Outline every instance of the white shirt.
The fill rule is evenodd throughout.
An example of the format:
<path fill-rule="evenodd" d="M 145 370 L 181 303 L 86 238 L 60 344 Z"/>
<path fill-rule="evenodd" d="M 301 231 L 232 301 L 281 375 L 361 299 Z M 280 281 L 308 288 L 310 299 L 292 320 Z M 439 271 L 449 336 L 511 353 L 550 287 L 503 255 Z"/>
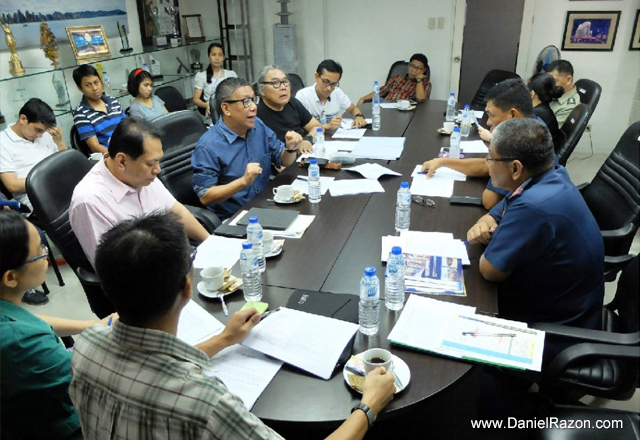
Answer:
<path fill-rule="evenodd" d="M 0 174 L 5 173 L 16 173 L 17 179 L 26 178 L 30 170 L 38 163 L 45 158 L 58 151 L 58 147 L 53 140 L 52 136 L 48 132 L 44 132 L 42 136 L 36 139 L 32 142 L 24 139 L 14 132 L 10 126 L 0 133 Z M 14 193 L 13 195 L 16 200 L 32 209 L 32 206 L 28 198 L 26 193 Z"/>
<path fill-rule="evenodd" d="M 313 85 L 302 89 L 297 92 L 296 97 L 318 121 L 322 121 L 322 117 L 326 118 L 324 124 L 329 122 L 336 116 L 342 112 L 346 111 L 352 104 L 351 100 L 340 88 L 336 88 L 329 97 L 326 103 L 322 103 L 315 90 L 315 85 Z"/>
<path fill-rule="evenodd" d="M 198 72 L 195 76 L 194 81 L 194 88 L 197 89 L 204 90 L 201 98 L 204 102 L 208 103 L 211 96 L 214 94 L 218 84 L 225 79 L 233 77 L 237 77 L 237 75 L 234 71 L 230 70 L 223 69 L 220 71 L 224 71 L 224 76 L 216 77 L 211 77 L 211 83 L 206 83 L 207 71 Z"/>

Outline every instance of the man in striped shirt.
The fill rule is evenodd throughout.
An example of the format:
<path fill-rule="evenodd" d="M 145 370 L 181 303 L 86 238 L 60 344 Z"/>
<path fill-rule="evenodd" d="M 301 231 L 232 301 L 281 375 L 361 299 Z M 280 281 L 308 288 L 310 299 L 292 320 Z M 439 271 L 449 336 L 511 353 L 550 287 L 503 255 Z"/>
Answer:
<path fill-rule="evenodd" d="M 102 81 L 96 69 L 88 64 L 80 66 L 73 71 L 73 78 L 79 90 L 83 93 L 83 97 L 73 113 L 74 120 L 80 139 L 86 143 L 92 152 L 107 152 L 110 139 L 115 128 L 125 116 L 121 105 L 118 100 L 105 94 Z"/>

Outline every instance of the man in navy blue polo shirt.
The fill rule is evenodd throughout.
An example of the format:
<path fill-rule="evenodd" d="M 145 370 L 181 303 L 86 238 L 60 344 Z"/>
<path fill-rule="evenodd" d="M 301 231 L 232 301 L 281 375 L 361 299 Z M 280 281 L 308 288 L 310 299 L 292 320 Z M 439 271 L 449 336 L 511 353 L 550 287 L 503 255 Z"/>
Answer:
<path fill-rule="evenodd" d="M 551 136 L 544 123 L 527 118 L 506 120 L 493 130 L 489 153 L 486 159 L 493 184 L 497 187 L 509 191 L 508 195 L 476 223 L 468 232 L 468 242 L 488 244 L 480 260 L 480 272 L 487 281 L 499 282 L 499 317 L 526 322 L 546 322 L 588 328 L 598 328 L 601 323 L 601 313 L 604 291 L 603 275 L 604 249 L 600 230 L 580 193 L 570 180 L 565 168 L 556 164 Z"/>

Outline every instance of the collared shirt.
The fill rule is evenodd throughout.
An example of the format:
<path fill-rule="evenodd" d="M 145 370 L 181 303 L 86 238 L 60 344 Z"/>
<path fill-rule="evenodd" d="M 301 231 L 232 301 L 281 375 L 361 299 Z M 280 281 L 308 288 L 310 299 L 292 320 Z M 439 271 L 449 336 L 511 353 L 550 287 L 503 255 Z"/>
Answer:
<path fill-rule="evenodd" d="M 191 159 L 194 172 L 193 182 L 194 190 L 198 197 L 202 197 L 207 190 L 213 186 L 227 184 L 244 176 L 247 164 L 252 162 L 259 163 L 263 171 L 252 183 L 239 191 L 223 202 L 208 206 L 222 219 L 230 217 L 268 185 L 270 164 L 274 163 L 277 167 L 281 167 L 281 154 L 285 147 L 284 143 L 277 139 L 275 133 L 264 124 L 258 117 L 255 121 L 255 126 L 248 130 L 244 139 L 229 128 L 221 118 L 199 140 Z"/>
<path fill-rule="evenodd" d="M 116 127 L 125 116 L 122 107 L 117 99 L 110 97 L 103 93 L 101 100 L 105 103 L 107 111 L 106 113 L 93 108 L 83 95 L 81 101 L 73 112 L 74 124 L 77 128 L 80 139 L 85 140 L 93 136 L 97 136 L 98 142 L 103 146 L 107 148 L 112 134 Z"/>
<path fill-rule="evenodd" d="M 233 70 L 221 69 L 219 72 L 218 77 L 211 77 L 211 83 L 207 83 L 206 78 L 207 78 L 207 74 L 206 70 L 201 72 L 196 73 L 194 80 L 194 88 L 202 90 L 201 100 L 208 103 L 210 98 L 214 93 L 219 83 L 225 79 L 230 78 L 234 78 L 238 76 Z M 224 76 L 220 74 L 224 71 Z"/>
<path fill-rule="evenodd" d="M 108 169 L 105 164 L 106 159 L 96 164 L 75 188 L 69 210 L 69 216 L 72 228 L 88 259 L 93 266 L 95 256 L 95 252 L 101 236 L 115 225 L 130 218 L 148 214 L 156 210 L 165 211 L 170 210 L 177 202 L 157 177 L 150 185 L 138 188 L 134 188 L 118 180 Z"/>
<path fill-rule="evenodd" d="M 315 85 L 313 85 L 302 89 L 297 92 L 296 97 L 305 107 L 318 121 L 327 123 L 331 121 L 334 117 L 347 110 L 353 104 L 349 98 L 339 87 L 333 90 L 327 101 L 323 103 L 318 96 L 315 89 Z"/>
<path fill-rule="evenodd" d="M 140 439 L 279 439 L 282 438 L 248 411 L 240 399 L 233 395 L 219 379 L 204 374 L 213 372 L 210 360 L 204 352 L 162 331 L 129 326 L 117 320 L 112 327 L 94 326 L 82 333 L 76 342 L 71 365 L 73 376 L 69 392 L 78 410 L 84 437 L 88 440 L 109 438 L 133 440 Z"/>
<path fill-rule="evenodd" d="M 412 99 L 413 100 L 417 100 L 416 91 L 417 82 L 410 79 L 408 74 L 395 74 L 380 88 L 380 96 L 389 101 Z M 431 90 L 431 82 L 424 77 L 422 82 L 425 88 L 426 99 L 429 99 Z"/>
<path fill-rule="evenodd" d="M 555 115 L 558 124 L 561 128 L 568 116 L 571 112 L 580 102 L 580 97 L 576 87 L 574 85 L 573 89 L 572 89 L 565 93 L 559 98 L 550 102 L 549 105 L 551 109 Z"/>
<path fill-rule="evenodd" d="M 294 97 L 291 97 L 289 101 L 281 111 L 276 111 L 270 108 L 261 100 L 258 105 L 257 115 L 267 127 L 274 131 L 277 137 L 280 141 L 285 142 L 285 136 L 288 131 L 294 131 L 304 137 L 307 133 L 304 127 L 310 123 L 313 117 L 309 111 L 305 108 L 303 104 Z"/>
<path fill-rule="evenodd" d="M 38 163 L 45 158 L 58 151 L 58 147 L 49 133 L 45 131 L 41 137 L 37 138 L 32 142 L 24 139 L 14 132 L 10 126 L 0 133 L 0 174 L 5 173 L 16 173 L 17 179 L 26 178 L 30 170 Z M 13 193 L 14 199 L 32 208 L 31 204 L 26 193 Z"/>
<path fill-rule="evenodd" d="M 129 111 L 130 116 L 135 117 L 143 118 L 148 120 L 152 120 L 167 113 L 164 107 L 164 101 L 160 98 L 155 95 L 152 95 L 152 106 L 148 107 L 140 102 L 136 100 L 132 101 Z"/>
<path fill-rule="evenodd" d="M 68 394 L 68 389 L 71 379 L 70 363 L 71 357 L 50 325 L 23 308 L 10 302 L 2 300 L 0 304 L 0 345 L 1 349 L 0 378 L 2 391 L 0 395 L 2 426 L 19 438 L 58 439 L 66 437 L 80 428 L 79 420 Z"/>
<path fill-rule="evenodd" d="M 508 278 L 499 284 L 499 317 L 527 322 L 546 322 L 588 328 L 599 328 L 604 291 L 603 275 L 604 247 L 599 227 L 581 195 L 570 179 L 564 167 L 556 164 L 551 170 L 524 183 L 519 190 L 509 195 L 488 212 L 499 223 L 483 255 L 498 270 L 510 274 Z"/>

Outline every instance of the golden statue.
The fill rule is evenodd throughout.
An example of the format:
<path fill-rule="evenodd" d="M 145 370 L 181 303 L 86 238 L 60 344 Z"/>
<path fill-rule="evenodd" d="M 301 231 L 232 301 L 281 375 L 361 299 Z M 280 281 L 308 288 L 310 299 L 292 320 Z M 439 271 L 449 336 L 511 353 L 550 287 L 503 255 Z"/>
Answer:
<path fill-rule="evenodd" d="M 11 57 L 9 62 L 10 66 L 10 73 L 14 76 L 21 76 L 25 74 L 25 70 L 21 62 L 18 58 L 16 48 L 16 41 L 10 28 L 8 24 L 0 23 L 0 27 L 1 27 L 5 34 L 6 41 L 7 47 L 10 53 L 11 53 Z"/>
<path fill-rule="evenodd" d="M 57 59 L 59 55 L 58 44 L 55 36 L 48 26 L 46 22 L 42 22 L 40 26 L 40 30 L 41 34 L 40 38 L 41 48 L 44 52 L 47 58 L 52 61 L 53 68 L 58 68 L 59 63 L 58 63 Z"/>

